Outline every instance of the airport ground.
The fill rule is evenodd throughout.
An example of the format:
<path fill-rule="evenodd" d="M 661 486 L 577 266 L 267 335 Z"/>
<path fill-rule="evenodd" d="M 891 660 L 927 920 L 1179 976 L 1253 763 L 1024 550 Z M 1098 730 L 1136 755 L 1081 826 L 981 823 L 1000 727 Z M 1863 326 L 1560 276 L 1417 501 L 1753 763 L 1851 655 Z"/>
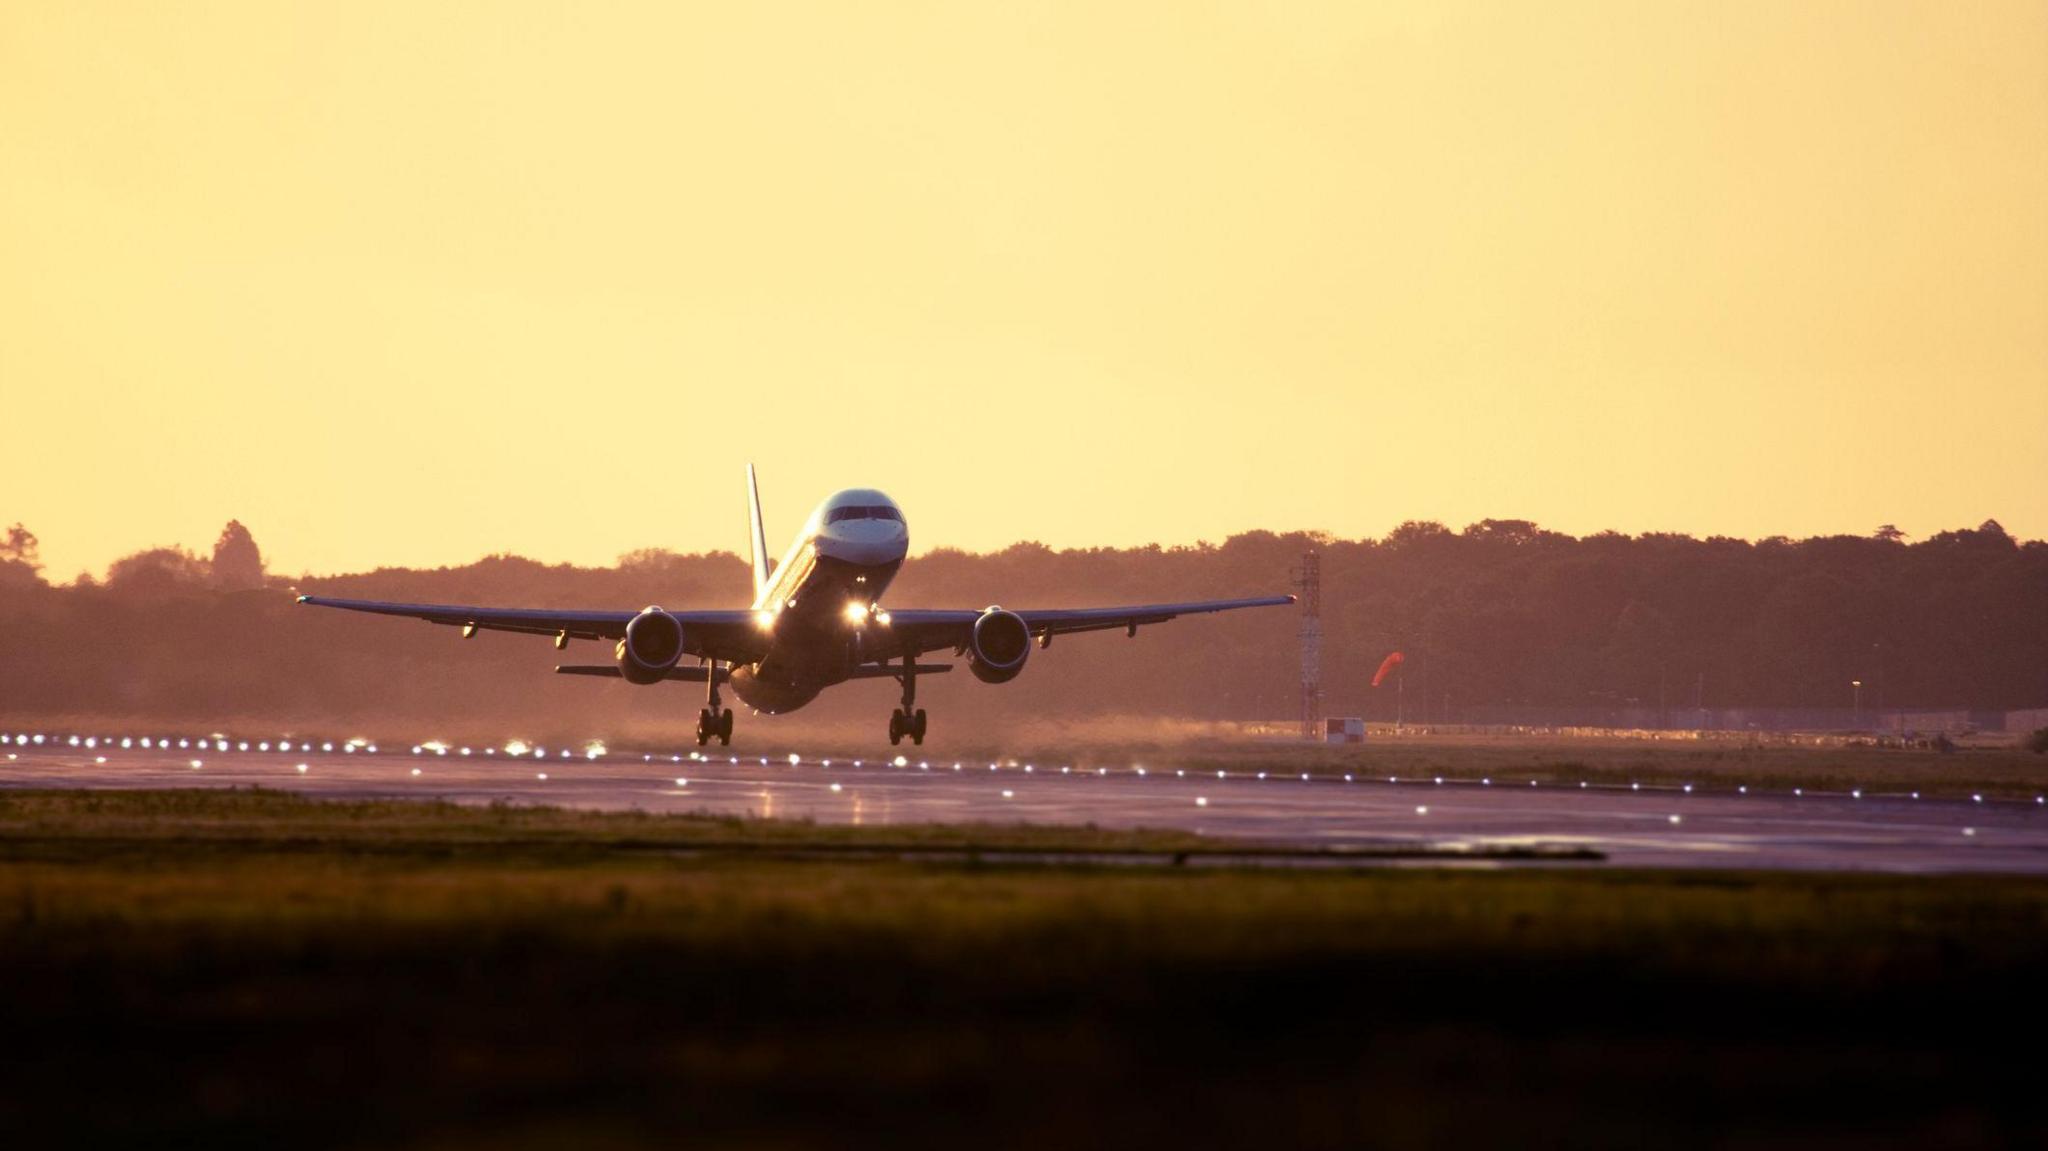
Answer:
<path fill-rule="evenodd" d="M 2048 1130 L 2038 1094 L 2039 972 L 2048 957 L 2048 882 L 2037 878 L 1695 871 L 1195 868 L 1143 863 L 1206 845 L 1190 834 L 1037 827 L 877 827 L 393 801 L 321 801 L 264 790 L 39 792 L 0 791 L 0 1127 L 36 1146 L 140 1141 L 232 1146 L 1425 1146 L 2039 1145 Z"/>
<path fill-rule="evenodd" d="M 609 810 L 799 818 L 825 824 L 1023 823 L 1179 830 L 1219 839 L 1355 852 L 1400 849 L 1435 856 L 1569 851 L 1596 855 L 1613 866 L 2048 874 L 2048 757 L 1998 747 L 1945 753 L 1851 745 L 1839 740 L 1720 745 L 1684 740 L 1415 738 L 1347 747 L 1216 740 L 1027 750 L 945 758 L 938 747 L 756 747 L 632 746 L 335 742 L 318 737 L 30 733 L 0 732 L 0 787 L 132 788 L 262 786 L 334 798 L 434 798 Z"/>
<path fill-rule="evenodd" d="M 2009 749 L 1919 752 L 1818 742 L 1726 746 L 1620 739 L 1412 739 L 1345 748 L 1163 741 L 975 755 L 972 772 L 920 749 L 607 747 L 381 746 L 249 734 L 176 749 L 114 727 L 78 742 L 52 724 L 42 743 L 7 743 L 0 773 L 0 1125 L 40 1146 L 168 1139 L 224 1146 L 1057 1145 L 1544 1146 L 2041 1145 L 2038 973 L 2048 959 L 2048 760 Z"/>

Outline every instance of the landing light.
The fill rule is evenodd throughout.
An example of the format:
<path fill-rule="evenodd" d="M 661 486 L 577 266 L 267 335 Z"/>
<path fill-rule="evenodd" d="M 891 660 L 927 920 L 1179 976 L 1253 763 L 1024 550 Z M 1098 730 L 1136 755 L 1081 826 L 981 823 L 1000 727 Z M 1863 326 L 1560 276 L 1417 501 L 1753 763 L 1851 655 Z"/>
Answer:
<path fill-rule="evenodd" d="M 859 624 L 865 621 L 870 613 L 867 606 L 857 602 L 849 602 L 844 611 L 844 615 L 848 623 Z"/>
<path fill-rule="evenodd" d="M 892 617 L 887 611 L 880 611 L 875 614 L 874 618 L 879 625 L 885 627 L 890 626 Z"/>

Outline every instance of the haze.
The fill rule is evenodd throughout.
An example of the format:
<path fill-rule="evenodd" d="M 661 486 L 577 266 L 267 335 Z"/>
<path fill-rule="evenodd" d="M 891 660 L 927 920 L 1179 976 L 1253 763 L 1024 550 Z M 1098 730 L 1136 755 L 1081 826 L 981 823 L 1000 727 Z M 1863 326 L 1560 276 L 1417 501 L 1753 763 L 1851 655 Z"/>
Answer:
<path fill-rule="evenodd" d="M 1557 529 L 1808 535 L 1897 525 L 1918 536 L 1995 517 L 2017 536 L 2048 532 L 2048 4 L 1845 3 L 1444 5 L 803 5 L 15 4 L 0 8 L 0 522 L 26 521 L 58 578 L 158 542 L 203 546 L 230 515 L 252 525 L 277 571 L 458 563 L 492 551 L 597 563 L 635 547 L 742 548 L 741 461 L 758 460 L 775 538 L 827 490 L 855 483 L 885 487 L 908 509 L 918 547 L 1181 543 L 1259 527 L 1378 535 L 1402 520 L 1524 517 Z"/>

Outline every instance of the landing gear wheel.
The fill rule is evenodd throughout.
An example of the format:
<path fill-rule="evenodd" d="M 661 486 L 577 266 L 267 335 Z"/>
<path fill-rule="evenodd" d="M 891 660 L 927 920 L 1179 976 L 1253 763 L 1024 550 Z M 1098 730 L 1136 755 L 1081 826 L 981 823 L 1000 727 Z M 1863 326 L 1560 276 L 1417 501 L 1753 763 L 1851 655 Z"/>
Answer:
<path fill-rule="evenodd" d="M 709 709 L 701 709 L 696 729 L 696 741 L 699 746 L 705 746 L 716 730 L 716 724 Z"/>
<path fill-rule="evenodd" d="M 718 737 L 722 746 L 729 746 L 734 726 L 733 713 L 730 709 L 722 709 L 720 713 L 716 724 Z"/>
<path fill-rule="evenodd" d="M 899 708 L 893 711 L 889 720 L 888 732 L 891 745 L 900 745 L 902 738 L 910 732 L 909 721 L 903 710 Z"/>
<path fill-rule="evenodd" d="M 925 709 L 919 708 L 910 719 L 908 726 L 910 735 L 916 745 L 922 746 L 927 730 L 927 715 Z"/>

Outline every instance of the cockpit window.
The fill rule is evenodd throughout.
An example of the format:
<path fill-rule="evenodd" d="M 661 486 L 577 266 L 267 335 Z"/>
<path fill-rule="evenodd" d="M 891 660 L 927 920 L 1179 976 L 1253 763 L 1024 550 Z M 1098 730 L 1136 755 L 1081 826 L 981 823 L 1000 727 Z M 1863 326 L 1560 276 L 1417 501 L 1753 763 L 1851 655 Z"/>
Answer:
<path fill-rule="evenodd" d="M 844 506 L 830 510 L 826 522 L 831 523 L 857 519 L 875 519 L 901 522 L 901 516 L 897 509 L 887 506 Z"/>

